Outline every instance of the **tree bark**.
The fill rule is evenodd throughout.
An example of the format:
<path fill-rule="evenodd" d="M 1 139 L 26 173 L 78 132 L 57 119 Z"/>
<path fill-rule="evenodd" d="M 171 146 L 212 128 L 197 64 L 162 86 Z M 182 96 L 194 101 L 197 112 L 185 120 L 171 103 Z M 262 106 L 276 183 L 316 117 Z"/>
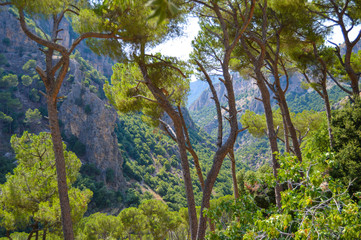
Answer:
<path fill-rule="evenodd" d="M 177 112 L 163 93 L 162 90 L 153 85 L 148 73 L 147 67 L 144 61 L 140 60 L 138 64 L 140 70 L 146 83 L 147 88 L 151 91 L 152 94 L 156 99 L 161 108 L 167 113 L 172 120 L 175 128 L 176 138 L 179 150 L 181 161 L 183 178 L 186 192 L 186 196 L 188 207 L 189 220 L 191 237 L 192 240 L 195 240 L 197 235 L 197 225 L 198 227 L 194 195 L 192 181 L 190 173 L 189 162 L 188 160 L 186 142 L 183 129 L 183 125 L 181 119 L 181 113 Z"/>
<path fill-rule="evenodd" d="M 74 239 L 73 227 L 71 217 L 71 211 L 68 194 L 68 188 L 66 180 L 66 169 L 65 160 L 63 152 L 63 145 L 59 126 L 57 109 L 56 104 L 56 97 L 54 98 L 48 96 L 47 100 L 48 114 L 51 133 L 55 158 L 56 169 L 57 173 L 57 179 L 59 196 L 61 211 L 61 218 L 63 229 L 63 235 L 65 240 L 70 240 Z"/>
<path fill-rule="evenodd" d="M 174 124 L 175 130 L 176 132 L 178 145 L 181 159 L 182 170 L 186 193 L 188 209 L 190 227 L 191 231 L 191 240 L 196 239 L 197 231 L 197 218 L 195 202 L 193 190 L 192 180 L 191 178 L 188 157 L 186 151 L 186 147 L 185 140 L 183 134 L 183 130 L 181 122 L 177 119 L 172 119 Z"/>
<path fill-rule="evenodd" d="M 277 155 L 279 151 L 277 141 L 277 136 L 274 128 L 273 115 L 270 99 L 270 95 L 267 87 L 263 79 L 263 75 L 260 68 L 256 68 L 255 71 L 258 76 L 257 80 L 257 84 L 260 90 L 264 107 L 266 119 L 268 135 L 269 140 L 272 154 L 272 164 L 273 174 L 276 180 L 275 193 L 276 205 L 280 210 L 282 206 L 281 203 L 281 192 L 282 190 L 278 180 L 278 169 L 280 166 L 278 162 Z"/>
<path fill-rule="evenodd" d="M 237 181 L 236 174 L 236 170 L 235 159 L 234 150 L 232 146 L 232 150 L 229 152 L 229 156 L 231 161 L 231 169 L 232 173 L 233 187 L 235 200 L 237 200 L 239 197 L 239 193 Z"/>
<path fill-rule="evenodd" d="M 228 70 L 228 62 L 230 55 L 225 54 L 225 59 L 222 65 L 223 74 L 224 80 L 224 84 L 227 91 L 227 95 L 229 110 L 228 108 L 229 118 L 228 118 L 230 125 L 230 133 L 225 143 L 221 147 L 217 149 L 213 159 L 213 163 L 211 169 L 208 174 L 205 183 L 205 187 L 203 193 L 201 207 L 201 211 L 198 228 L 197 239 L 204 239 L 206 230 L 206 219 L 203 213 L 204 209 L 210 207 L 210 199 L 212 190 L 217 177 L 222 165 L 223 161 L 227 154 L 233 147 L 237 137 L 238 133 L 238 129 L 237 112 L 234 93 L 233 84 Z"/>
<path fill-rule="evenodd" d="M 282 105 L 281 110 L 282 114 L 286 121 L 286 126 L 290 134 L 292 142 L 293 149 L 299 161 L 302 162 L 302 154 L 300 148 L 300 144 L 298 141 L 297 133 L 292 121 L 289 110 L 284 93 L 278 81 L 277 86 L 277 90 L 276 94 L 278 98 L 279 104 Z"/>
<path fill-rule="evenodd" d="M 331 120 L 332 116 L 331 114 L 331 110 L 328 93 L 326 87 L 326 83 L 322 84 L 322 92 L 325 106 L 327 119 L 328 128 L 329 140 L 330 144 L 330 148 L 331 150 L 334 148 L 333 143 L 334 142 L 333 137 L 331 125 Z"/>

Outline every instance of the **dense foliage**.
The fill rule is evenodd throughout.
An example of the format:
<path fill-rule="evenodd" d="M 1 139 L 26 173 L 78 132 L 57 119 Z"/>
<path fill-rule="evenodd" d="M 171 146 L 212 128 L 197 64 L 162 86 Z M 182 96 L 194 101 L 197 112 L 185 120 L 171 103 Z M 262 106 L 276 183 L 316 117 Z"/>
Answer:
<path fill-rule="evenodd" d="M 62 145 L 67 177 L 62 183 L 67 183 L 70 206 L 71 231 L 76 239 L 202 239 L 205 231 L 208 239 L 361 239 L 361 105 L 359 90 L 361 54 L 358 50 L 361 33 L 353 40 L 349 40 L 350 31 L 360 25 L 360 2 L 352 0 L 279 1 L 273 0 L 221 1 L 193 0 L 188 2 L 167 0 L 163 1 L 70 1 L 49 0 L 45 1 L 0 0 L 0 6 L 13 4 L 8 13 L 27 24 L 28 33 L 46 55 L 44 60 L 29 52 L 24 57 L 24 48 L 15 49 L 22 64 L 13 67 L 13 56 L 5 50 L 0 53 L 0 136 L 7 138 L 16 133 L 11 139 L 12 153 L 7 146 L 0 150 L 0 232 L 3 239 L 62 239 L 61 206 L 57 182 L 55 141 L 48 133 L 40 132 L 62 124 L 57 118 L 57 110 L 62 104 L 57 92 L 49 89 L 49 79 L 56 85 L 64 80 L 65 92 L 74 84 L 81 86 L 80 95 L 73 103 L 84 113 L 84 119 L 93 115 L 95 110 L 92 105 L 84 103 L 83 95 L 88 93 L 119 111 L 114 132 L 123 161 L 124 186 L 118 189 L 110 188 L 115 180 L 115 170 L 111 168 L 101 170 L 93 163 L 87 162 L 87 147 L 75 136 L 63 133 L 54 134 Z M 47 32 L 48 23 L 38 23 L 46 19 L 60 20 L 64 17 L 84 39 L 93 36 L 87 42 L 94 52 L 116 59 L 111 79 L 107 79 L 98 68 L 83 58 L 83 50 L 75 51 L 77 33 L 70 29 L 73 48 L 64 51 L 60 38 L 49 40 L 64 30 L 58 29 L 53 33 Z M 150 49 L 179 34 L 187 13 L 197 14 L 201 30 L 194 42 L 190 63 L 158 53 L 150 53 Z M 215 104 L 208 104 L 199 111 L 191 113 L 196 125 L 185 108 L 192 66 L 201 73 L 213 91 L 223 84 L 226 90 L 221 94 L 211 93 Z M 256 81 L 258 89 L 236 95 L 233 72 L 239 72 L 242 76 Z M 345 44 L 330 47 L 325 44 L 332 26 L 340 27 Z M 245 110 L 253 98 L 263 103 L 263 110 Z M 10 49 L 13 43 L 11 38 L 4 37 L 0 44 Z M 51 100 L 52 111 L 47 111 L 45 102 Z M 52 127 L 46 126 L 52 112 L 53 118 Z M 89 31 L 106 34 L 89 36 Z M 69 65 L 77 67 L 69 73 Z M 55 82 L 54 76 L 63 73 Z"/>

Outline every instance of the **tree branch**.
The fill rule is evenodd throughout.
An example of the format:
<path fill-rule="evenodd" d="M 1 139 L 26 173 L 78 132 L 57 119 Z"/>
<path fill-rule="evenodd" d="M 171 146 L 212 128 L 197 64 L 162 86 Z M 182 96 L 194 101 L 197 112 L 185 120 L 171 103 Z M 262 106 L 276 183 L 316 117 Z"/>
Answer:
<path fill-rule="evenodd" d="M 41 45 L 57 51 L 63 54 L 67 55 L 67 53 L 66 48 L 58 44 L 48 41 L 45 40 L 31 32 L 28 28 L 25 21 L 24 13 L 22 8 L 19 8 L 19 19 L 21 27 L 25 34 L 32 40 Z"/>
<path fill-rule="evenodd" d="M 217 93 L 211 80 L 207 72 L 201 63 L 196 60 L 195 61 L 196 63 L 204 75 L 212 93 L 216 108 L 217 113 L 218 127 L 217 146 L 219 149 L 222 145 L 222 138 L 223 138 L 222 134 L 223 126 L 222 119 L 222 115 L 220 103 L 218 98 Z"/>

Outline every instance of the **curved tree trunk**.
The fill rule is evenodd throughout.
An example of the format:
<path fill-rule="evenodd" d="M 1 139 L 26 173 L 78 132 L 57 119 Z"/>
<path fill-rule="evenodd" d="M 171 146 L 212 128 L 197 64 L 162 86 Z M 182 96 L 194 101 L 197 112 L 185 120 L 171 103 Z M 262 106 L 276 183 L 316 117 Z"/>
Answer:
<path fill-rule="evenodd" d="M 197 235 L 197 239 L 204 239 L 206 230 L 206 218 L 203 213 L 204 209 L 205 209 L 210 207 L 210 199 L 212 190 L 217 177 L 222 165 L 224 159 L 233 147 L 237 137 L 238 133 L 237 108 L 236 107 L 235 98 L 232 80 L 228 70 L 228 64 L 225 64 L 221 67 L 223 68 L 224 84 L 227 91 L 227 96 L 229 109 L 228 110 L 229 115 L 230 133 L 228 137 L 226 142 L 219 148 L 217 150 L 214 156 L 212 166 L 207 176 L 205 183 L 205 187 L 203 193 L 200 212 L 200 216 Z M 223 62 L 227 62 L 226 60 Z"/>
<path fill-rule="evenodd" d="M 195 240 L 197 235 L 197 228 L 198 226 L 194 195 L 193 189 L 192 180 L 190 173 L 189 163 L 187 153 L 186 139 L 184 134 L 182 121 L 181 118 L 181 113 L 177 112 L 160 89 L 154 86 L 148 74 L 148 70 L 145 61 L 141 60 L 137 62 L 140 70 L 142 74 L 147 87 L 151 92 L 156 99 L 161 108 L 167 113 L 172 120 L 174 125 L 177 143 L 178 145 L 181 161 L 183 177 L 186 193 L 186 197 L 188 206 L 189 222 L 191 237 L 192 240 Z"/>

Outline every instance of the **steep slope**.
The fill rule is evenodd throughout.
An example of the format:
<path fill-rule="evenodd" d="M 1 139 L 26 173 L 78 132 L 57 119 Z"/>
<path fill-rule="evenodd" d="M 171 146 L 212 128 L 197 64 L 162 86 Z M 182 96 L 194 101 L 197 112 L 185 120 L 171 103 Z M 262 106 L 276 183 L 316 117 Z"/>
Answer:
<path fill-rule="evenodd" d="M 58 103 L 59 119 L 63 139 L 66 143 L 69 150 L 74 151 L 82 161 L 81 174 L 76 183 L 78 188 L 86 187 L 92 190 L 94 194 L 89 208 L 91 212 L 102 210 L 115 213 L 125 206 L 137 206 L 142 199 L 148 199 L 155 196 L 165 201 L 172 209 L 176 210 L 186 206 L 186 201 L 177 146 L 173 140 L 166 136 L 157 128 L 150 127 L 143 122 L 139 113 L 119 116 L 115 110 L 108 103 L 102 88 L 105 81 L 110 78 L 112 65 L 109 59 L 96 56 L 85 45 L 81 45 L 71 58 L 70 70 L 64 81 L 59 94 L 61 98 Z M 38 49 L 36 45 L 23 34 L 16 19 L 16 12 L 11 10 L 0 13 L 0 32 L 4 37 L 0 43 L 0 80 L 13 73 L 18 84 L 12 87 L 0 86 L 0 110 L 6 117 L 0 119 L 0 164 L 7 169 L 0 169 L 2 177 L 15 166 L 15 160 L 9 143 L 11 135 L 16 134 L 20 135 L 25 130 L 37 133 L 43 131 L 49 132 L 45 100 L 40 91 L 45 92 L 44 86 L 33 68 L 38 64 L 43 65 L 43 55 Z M 212 159 L 211 153 L 214 148 L 210 136 L 199 129 L 190 117 L 188 111 L 184 109 L 184 114 L 192 142 L 199 155 L 204 173 L 209 170 Z M 221 196 L 232 193 L 229 171 L 230 164 L 226 163 L 222 170 L 214 191 L 215 196 Z M 69 23 L 64 23 L 62 36 L 64 44 L 69 44 L 76 36 Z M 36 121 L 30 123 L 25 122 L 27 109 L 39 109 Z M 192 170 L 197 203 L 200 203 L 200 187 L 195 169 Z M 45 20 L 40 20 L 36 23 L 30 22 L 37 30 L 41 28 L 46 32 L 49 22 Z M 21 78 L 26 78 L 32 81 L 24 82 Z M 193 167 L 193 160 L 190 155 L 190 163 Z"/>
<path fill-rule="evenodd" d="M 269 160 L 270 152 L 269 153 L 268 142 L 264 139 L 255 139 L 247 132 L 240 134 L 235 146 L 236 150 L 236 155 L 238 164 L 251 168 L 256 168 L 262 165 Z M 290 83 L 286 97 L 288 102 L 289 108 L 296 113 L 307 110 L 324 111 L 324 106 L 323 101 L 317 93 L 311 89 L 306 90 L 301 87 L 302 76 L 298 73 L 293 73 L 290 77 Z M 188 108 L 192 118 L 201 128 L 213 137 L 216 137 L 217 131 L 217 126 L 216 111 L 210 90 L 208 88 L 200 94 L 197 100 L 192 103 Z M 236 103 L 239 110 L 240 110 L 239 119 L 246 110 L 250 110 L 260 114 L 264 112 L 262 102 L 257 100 L 260 96 L 259 90 L 253 79 L 244 79 L 234 72 L 233 76 L 234 82 L 234 89 L 236 97 Z M 335 103 L 346 95 L 336 86 L 330 82 L 329 87 L 330 102 Z M 225 90 L 224 85 L 216 82 L 215 87 L 222 106 L 226 106 L 227 103 L 225 95 Z M 279 108 L 274 98 L 272 98 L 273 94 L 271 94 L 271 102 L 274 109 Z M 286 84 L 285 79 L 281 78 L 283 87 Z M 225 135 L 228 131 L 228 126 L 225 124 Z"/>
<path fill-rule="evenodd" d="M 116 111 L 108 106 L 102 88 L 103 83 L 107 79 L 97 70 L 93 66 L 110 75 L 111 65 L 103 63 L 109 61 L 102 57 L 98 57 L 82 44 L 79 49 L 87 54 L 83 55 L 92 58 L 92 65 L 82 58 L 78 52 L 72 56 L 70 71 L 65 80 L 60 92 L 60 96 L 64 96 L 63 101 L 59 101 L 59 118 L 64 138 L 67 142 L 70 149 L 75 150 L 84 163 L 93 163 L 102 172 L 97 180 L 105 180 L 106 169 L 112 169 L 116 177 L 115 184 L 107 184 L 115 189 L 126 188 L 122 172 L 122 164 L 123 160 L 119 151 L 117 139 L 114 133 L 117 117 Z M 25 130 L 37 133 L 41 131 L 48 131 L 47 114 L 45 99 L 39 91 L 45 92 L 44 86 L 35 71 L 34 66 L 43 62 L 43 54 L 38 49 L 36 44 L 28 39 L 22 31 L 16 18 L 18 14 L 10 7 L 8 11 L 3 11 L 0 15 L 0 35 L 4 37 L 0 42 L 0 55 L 2 60 L 0 64 L 0 78 L 13 74 L 19 83 L 14 87 L 0 86 L 0 96 L 1 100 L 0 111 L 13 119 L 10 123 L 0 119 L 1 134 L 0 143 L 1 156 L 11 151 L 9 141 L 12 134 L 21 134 Z M 29 109 L 40 109 L 39 123 L 25 123 L 25 112 Z M 62 37 L 65 45 L 73 41 L 75 36 L 67 21 L 63 25 Z M 48 22 L 43 20 L 36 23 L 29 20 L 30 26 L 35 26 L 38 31 L 40 27 L 46 32 Z M 30 78 L 30 85 L 21 79 L 26 76 Z"/>

